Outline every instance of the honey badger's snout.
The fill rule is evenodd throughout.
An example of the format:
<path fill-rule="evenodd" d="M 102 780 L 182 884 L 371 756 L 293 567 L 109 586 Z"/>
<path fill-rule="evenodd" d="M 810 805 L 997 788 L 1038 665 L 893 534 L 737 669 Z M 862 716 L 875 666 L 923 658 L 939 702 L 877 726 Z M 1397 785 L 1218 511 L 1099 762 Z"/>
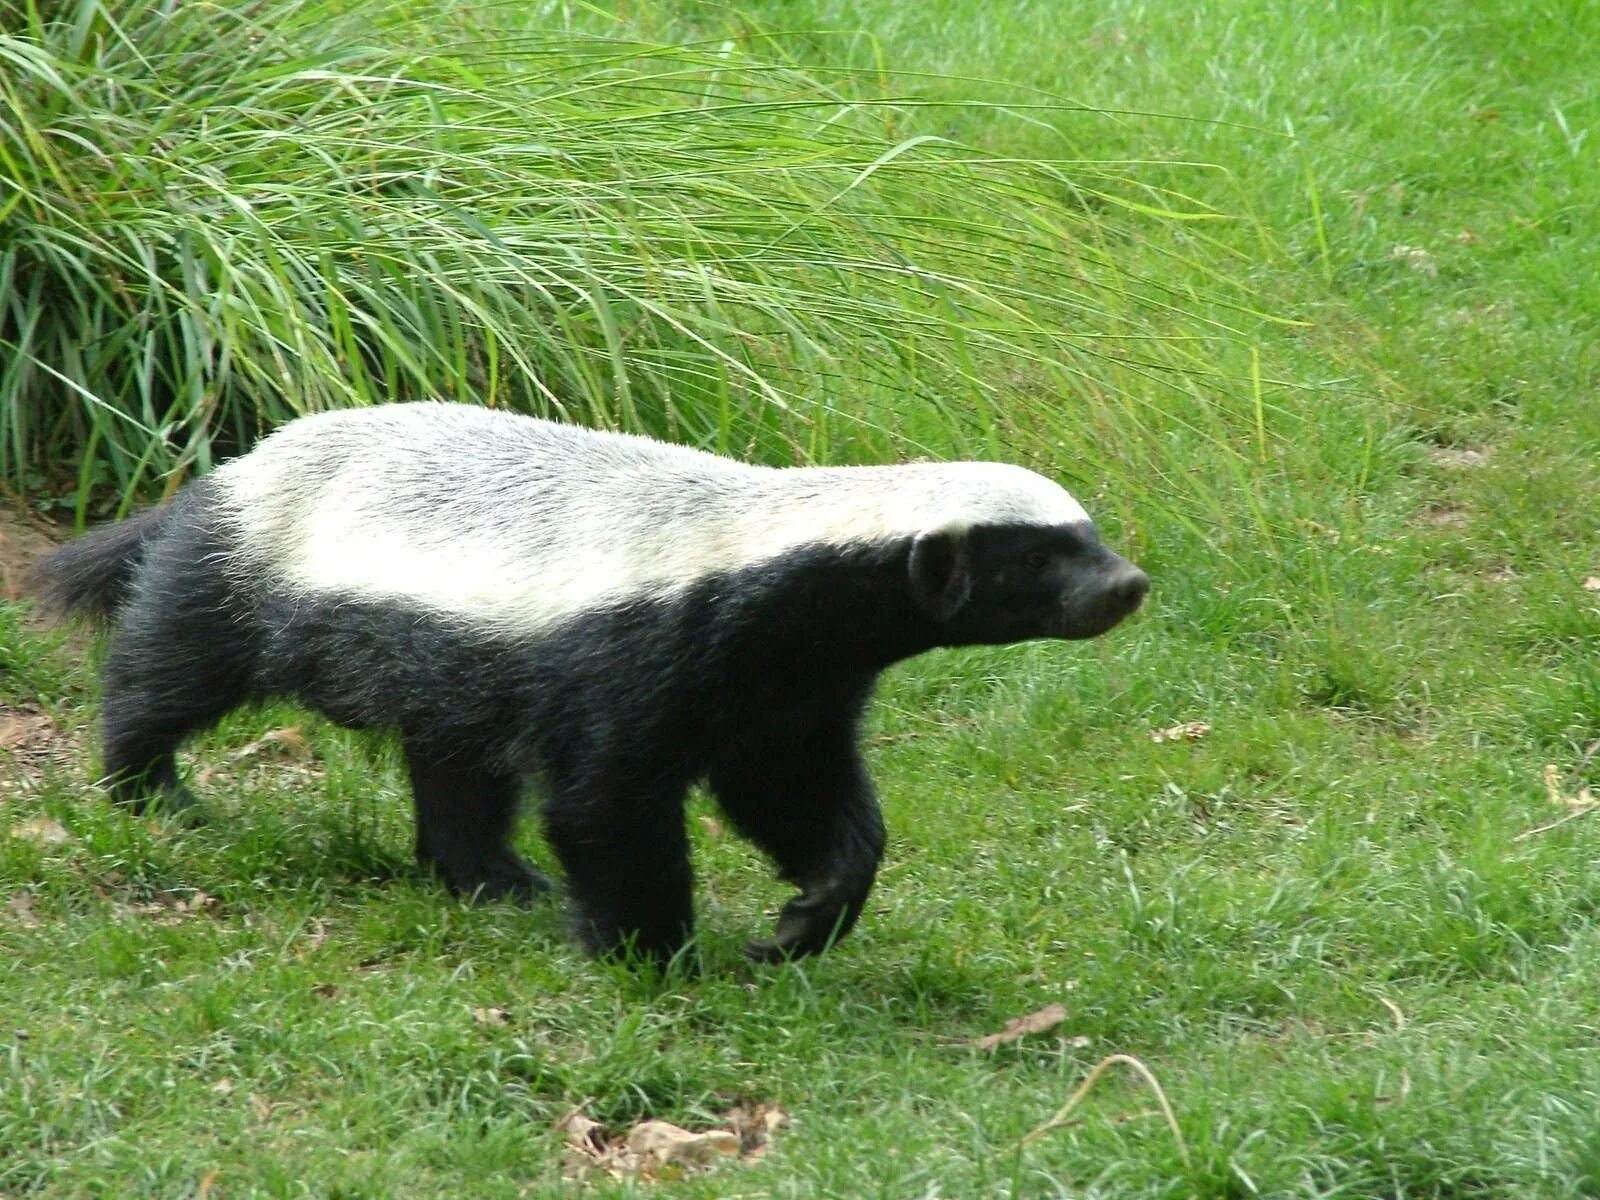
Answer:
<path fill-rule="evenodd" d="M 1075 585 L 1064 589 L 1061 608 L 1062 636 L 1075 639 L 1099 636 L 1113 628 L 1139 608 L 1149 591 L 1150 581 L 1146 573 L 1130 561 L 1103 547 L 1097 547 L 1097 560 L 1087 570 L 1076 573 Z"/>
<path fill-rule="evenodd" d="M 1113 622 L 1118 621 L 1131 614 L 1139 608 L 1149 591 L 1150 583 L 1148 575 L 1136 565 L 1118 556 L 1113 556 L 1116 560 L 1109 569 L 1103 587 L 1103 603 L 1108 613 L 1113 615 Z"/>

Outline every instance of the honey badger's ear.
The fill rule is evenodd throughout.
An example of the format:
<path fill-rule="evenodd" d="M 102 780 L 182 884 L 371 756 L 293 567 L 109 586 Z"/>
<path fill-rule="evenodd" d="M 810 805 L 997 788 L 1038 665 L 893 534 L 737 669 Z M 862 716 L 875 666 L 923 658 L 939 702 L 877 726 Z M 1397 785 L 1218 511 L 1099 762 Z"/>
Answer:
<path fill-rule="evenodd" d="M 972 585 L 968 534 L 964 528 L 948 528 L 923 533 L 914 538 L 909 557 L 909 571 L 912 596 L 918 607 L 935 621 L 945 621 L 954 616 L 970 598 Z"/>

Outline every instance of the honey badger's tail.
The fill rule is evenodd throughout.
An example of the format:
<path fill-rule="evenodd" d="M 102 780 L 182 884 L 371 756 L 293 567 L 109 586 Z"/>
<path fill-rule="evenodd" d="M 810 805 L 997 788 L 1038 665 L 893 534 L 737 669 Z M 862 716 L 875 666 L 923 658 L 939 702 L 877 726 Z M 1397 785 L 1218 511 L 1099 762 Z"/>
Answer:
<path fill-rule="evenodd" d="M 36 564 L 31 575 L 32 590 L 39 596 L 45 609 L 57 613 L 78 613 L 102 620 L 111 617 L 125 600 L 134 573 L 142 561 L 146 546 L 170 516 L 170 505 L 163 505 L 83 536 L 50 553 Z"/>

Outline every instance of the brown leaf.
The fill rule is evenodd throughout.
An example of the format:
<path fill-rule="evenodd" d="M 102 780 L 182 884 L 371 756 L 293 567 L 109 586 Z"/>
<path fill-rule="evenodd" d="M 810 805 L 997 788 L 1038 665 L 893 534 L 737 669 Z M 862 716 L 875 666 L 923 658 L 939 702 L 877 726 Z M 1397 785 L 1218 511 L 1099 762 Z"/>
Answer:
<path fill-rule="evenodd" d="M 122 920 L 131 917 L 147 918 L 160 925 L 175 925 L 199 915 L 216 915 L 220 904 L 219 900 L 197 888 L 185 894 L 169 891 L 156 892 L 150 900 L 133 903 L 120 903 L 113 906 L 113 919 Z"/>
<path fill-rule="evenodd" d="M 61 825 L 49 817 L 34 817 L 11 827 L 9 835 L 43 845 L 58 845 L 72 841 L 71 834 Z"/>
<path fill-rule="evenodd" d="M 234 1089 L 234 1084 L 232 1080 L 227 1078 L 222 1078 L 212 1085 L 211 1090 L 214 1094 L 225 1096 L 231 1094 Z"/>
<path fill-rule="evenodd" d="M 606 1150 L 606 1133 L 603 1125 L 584 1114 L 580 1108 L 574 1108 L 555 1123 L 556 1130 L 564 1135 L 569 1146 L 586 1154 L 599 1155 Z"/>
<path fill-rule="evenodd" d="M 1553 764 L 1548 764 L 1544 767 L 1543 778 L 1548 800 L 1551 804 L 1573 809 L 1587 809 L 1599 803 L 1589 787 L 1581 787 L 1575 795 L 1569 795 L 1564 789 L 1560 770 Z"/>
<path fill-rule="evenodd" d="M 1529 838 L 1561 827 L 1576 819 L 1587 816 L 1600 810 L 1600 800 L 1589 787 L 1581 787 L 1575 795 L 1569 795 L 1564 788 L 1561 771 L 1553 764 L 1547 764 L 1542 773 L 1548 802 L 1567 809 L 1566 815 L 1554 820 L 1523 831 L 1512 838 L 1512 842 L 1521 842 Z M 1591 756 L 1586 752 L 1581 768 Z"/>
<path fill-rule="evenodd" d="M 332 999 L 337 997 L 339 990 L 337 985 L 325 982 L 313 985 L 311 991 L 314 996 L 324 999 Z"/>
<path fill-rule="evenodd" d="M 1208 722 L 1196 720 L 1182 723 L 1162 729 L 1149 731 L 1152 741 L 1158 743 L 1181 741 L 1193 741 L 1203 739 L 1212 731 L 1212 727 Z"/>
<path fill-rule="evenodd" d="M 479 1025 L 490 1027 L 501 1027 L 510 1024 L 511 1018 L 507 1010 L 494 1007 L 474 1007 L 469 1010 L 473 1019 Z"/>
<path fill-rule="evenodd" d="M 1459 527 L 1468 524 L 1469 516 L 1467 510 L 1459 506 L 1447 504 L 1440 504 L 1431 507 L 1423 512 L 1420 519 L 1425 524 L 1442 527 Z"/>
<path fill-rule="evenodd" d="M 719 840 L 724 834 L 724 829 L 720 822 L 713 816 L 702 814 L 698 819 L 700 824 L 710 838 Z"/>
<path fill-rule="evenodd" d="M 34 898 L 31 892 L 23 891 L 15 894 L 6 902 L 5 912 L 11 923 L 24 928 L 36 928 L 40 923 L 34 912 Z"/>
<path fill-rule="evenodd" d="M 1432 465 L 1449 469 L 1476 469 L 1486 465 L 1488 458 L 1484 452 L 1476 449 L 1442 446 L 1436 446 L 1428 449 L 1427 456 Z"/>
<path fill-rule="evenodd" d="M 1343 534 L 1340 530 L 1308 518 L 1299 518 L 1294 522 L 1298 527 L 1302 528 L 1335 544 L 1339 544 L 1342 540 Z"/>
<path fill-rule="evenodd" d="M 737 1107 L 724 1115 L 723 1122 L 733 1127 L 691 1131 L 666 1121 L 648 1119 L 637 1124 L 624 1136 L 612 1135 L 577 1106 L 556 1122 L 555 1129 L 564 1136 L 568 1162 L 581 1168 L 603 1170 L 615 1177 L 677 1178 L 690 1171 L 706 1169 L 722 1161 L 752 1161 L 762 1156 L 775 1133 L 788 1124 L 788 1116 L 775 1105 L 758 1104 L 749 1108 Z"/>
<path fill-rule="evenodd" d="M 1561 783 L 1561 772 L 1555 764 L 1546 764 L 1543 769 L 1543 780 L 1548 801 L 1553 804 L 1560 805 L 1565 803 Z"/>
<path fill-rule="evenodd" d="M 1582 589 L 1593 592 L 1600 592 L 1600 575 L 1592 575 L 1585 578 L 1582 584 Z"/>
<path fill-rule="evenodd" d="M 300 762 L 310 761 L 311 748 L 299 726 L 290 726 L 271 731 L 233 753 L 230 757 L 234 761 L 265 757 L 269 754 L 278 754 Z"/>
<path fill-rule="evenodd" d="M 763 1156 L 773 1136 L 789 1124 L 789 1116 L 778 1106 L 759 1103 L 752 1107 L 736 1106 L 724 1114 L 721 1119 L 740 1139 L 743 1158 L 753 1158 Z"/>
<path fill-rule="evenodd" d="M 973 1039 L 972 1044 L 981 1050 L 992 1050 L 1003 1044 L 1014 1042 L 1027 1035 L 1048 1031 L 1065 1021 L 1068 1014 L 1064 1005 L 1056 1002 L 1028 1015 L 1011 1019 L 1002 1031 Z"/>
<path fill-rule="evenodd" d="M 738 1135 L 729 1131 L 716 1129 L 695 1133 L 665 1121 L 647 1120 L 637 1125 L 630 1131 L 626 1143 L 627 1150 L 637 1156 L 654 1159 L 654 1166 L 675 1163 L 704 1166 L 720 1158 L 740 1155 L 741 1141 Z"/>
<path fill-rule="evenodd" d="M 213 1168 L 202 1177 L 197 1187 L 196 1194 L 197 1200 L 209 1200 L 215 1185 L 220 1175 L 220 1169 Z"/>

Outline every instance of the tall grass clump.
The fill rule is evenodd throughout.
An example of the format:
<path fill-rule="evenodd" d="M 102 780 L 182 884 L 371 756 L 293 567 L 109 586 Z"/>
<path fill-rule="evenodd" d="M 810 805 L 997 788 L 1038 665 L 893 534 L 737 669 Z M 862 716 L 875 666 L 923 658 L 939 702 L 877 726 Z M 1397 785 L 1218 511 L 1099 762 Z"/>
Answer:
<path fill-rule="evenodd" d="M 136 0 L 11 0 L 0 46 L 0 476 L 76 498 L 80 520 L 93 497 L 131 498 L 171 489 L 280 421 L 312 409 L 427 396 L 470 400 L 647 432 L 774 461 L 934 452 L 1041 453 L 1070 428 L 1109 431 L 1128 472 L 1148 470 L 1136 447 L 1158 441 L 1142 406 L 1165 406 L 1162 424 L 1211 421 L 1199 383 L 1218 370 L 1214 347 L 1232 333 L 1185 268 L 1182 295 L 1149 270 L 1122 266 L 1156 229 L 1217 214 L 1185 207 L 1119 163 L 1006 161 L 954 143 L 892 99 L 856 100 L 805 73 L 727 45 L 661 46 L 563 30 L 483 27 L 479 8 L 444 0 L 400 6 L 344 0 L 263 0 L 237 5 Z"/>

